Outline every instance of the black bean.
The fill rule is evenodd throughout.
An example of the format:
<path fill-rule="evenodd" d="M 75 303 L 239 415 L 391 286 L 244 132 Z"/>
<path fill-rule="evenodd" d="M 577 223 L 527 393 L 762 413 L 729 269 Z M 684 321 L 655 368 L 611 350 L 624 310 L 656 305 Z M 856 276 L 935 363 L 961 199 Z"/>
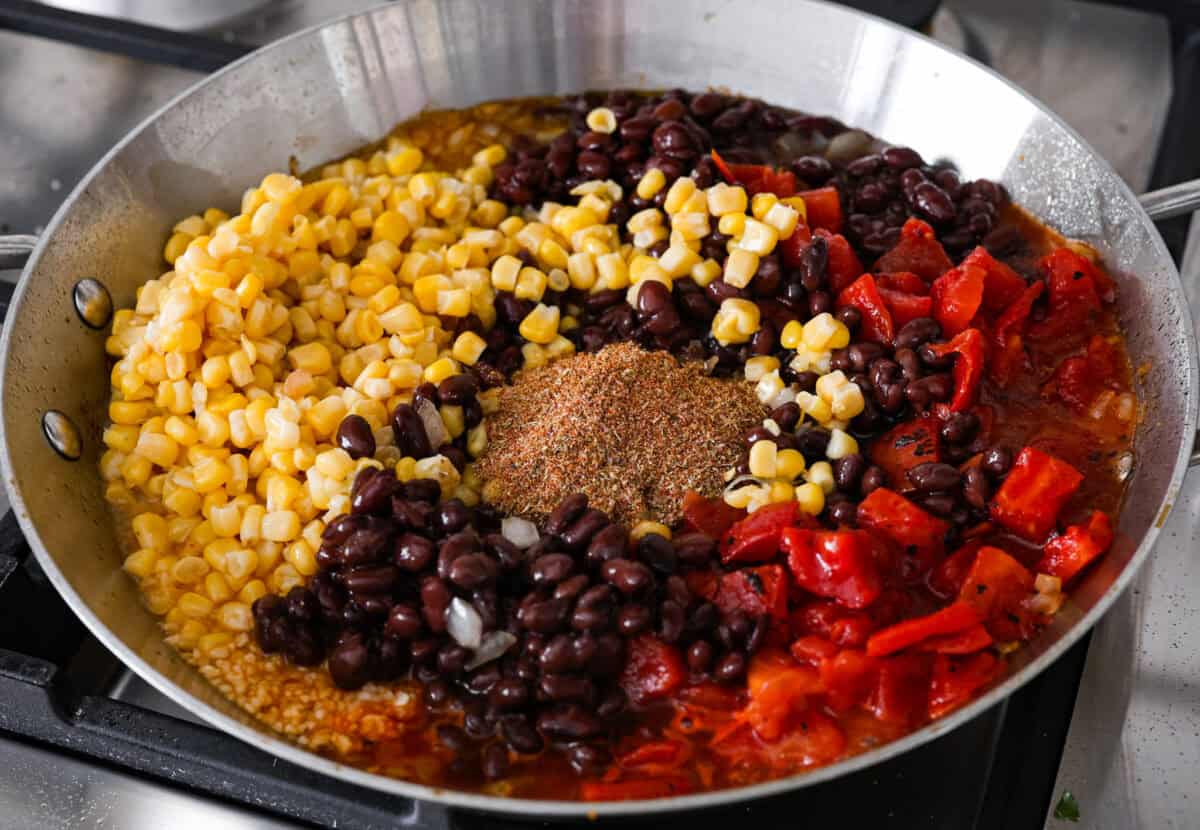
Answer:
<path fill-rule="evenodd" d="M 923 160 L 917 152 L 909 148 L 896 146 L 885 149 L 881 155 L 885 164 L 895 169 L 902 170 L 923 166 Z"/>
<path fill-rule="evenodd" d="M 498 567 L 496 561 L 484 553 L 471 553 L 459 557 L 453 561 L 449 568 L 448 579 L 455 585 L 464 590 L 472 590 L 488 584 L 494 581 L 497 575 Z"/>
<path fill-rule="evenodd" d="M 827 505 L 827 511 L 830 522 L 836 526 L 842 526 L 853 527 L 857 526 L 857 506 L 853 501 L 847 500 L 842 500 Z"/>
<path fill-rule="evenodd" d="M 589 744 L 577 743 L 572 745 L 567 749 L 566 756 L 569 764 L 576 773 L 582 776 L 597 776 L 604 772 L 611 762 L 611 753 L 604 746 Z"/>
<path fill-rule="evenodd" d="M 492 781 L 501 779 L 508 775 L 510 767 L 508 752 L 499 744 L 492 744 L 484 748 L 481 758 L 481 770 L 485 779 Z"/>
<path fill-rule="evenodd" d="M 628 539 L 627 531 L 621 526 L 613 524 L 608 526 L 595 535 L 588 546 L 586 556 L 588 562 L 593 565 L 624 556 Z"/>
<path fill-rule="evenodd" d="M 693 672 L 699 674 L 707 671 L 713 660 L 714 650 L 709 642 L 702 640 L 697 640 L 688 647 L 686 654 L 686 659 L 689 669 Z"/>
<path fill-rule="evenodd" d="M 400 571 L 395 565 L 381 565 L 355 568 L 346 572 L 343 577 L 343 583 L 347 591 L 352 594 L 385 594 L 390 592 L 400 580 Z"/>
<path fill-rule="evenodd" d="M 619 558 L 605 562 L 601 567 L 601 575 L 604 580 L 626 595 L 634 594 L 651 586 L 654 582 L 654 576 L 646 566 L 633 560 Z"/>
<path fill-rule="evenodd" d="M 383 526 L 368 526 L 355 531 L 341 547 L 340 554 L 341 563 L 352 566 L 378 561 L 381 555 L 386 555 L 386 547 L 389 542 L 389 534 L 387 528 Z"/>
<path fill-rule="evenodd" d="M 745 674 L 747 662 L 745 657 L 741 652 L 731 651 L 722 657 L 717 663 L 713 671 L 715 679 L 723 683 L 731 683 L 740 679 Z"/>
<path fill-rule="evenodd" d="M 530 565 L 530 578 L 535 585 L 555 585 L 570 575 L 574 566 L 574 560 L 568 554 L 560 553 L 551 553 L 539 557 Z"/>
<path fill-rule="evenodd" d="M 433 638 L 413 640 L 410 644 L 410 656 L 414 664 L 421 665 L 426 665 L 431 663 L 436 660 L 436 656 L 442 642 L 441 640 Z"/>
<path fill-rule="evenodd" d="M 446 681 L 439 679 L 434 679 L 424 684 L 423 690 L 425 700 L 428 705 L 436 707 L 446 703 L 452 695 L 452 690 L 450 686 Z"/>
<path fill-rule="evenodd" d="M 450 724 L 441 724 L 436 729 L 436 734 L 440 743 L 456 755 L 464 754 L 473 750 L 472 741 L 465 731 L 460 727 Z"/>
<path fill-rule="evenodd" d="M 443 404 L 458 406 L 462 406 L 469 400 L 475 398 L 479 390 L 475 380 L 470 374 L 457 374 L 445 378 L 438 386 L 438 395 Z"/>
<path fill-rule="evenodd" d="M 587 509 L 567 528 L 559 534 L 563 542 L 569 549 L 577 551 L 583 550 L 597 533 L 610 524 L 607 515 L 596 509 Z"/>
<path fill-rule="evenodd" d="M 954 353 L 943 355 L 938 355 L 933 349 L 932 343 L 924 343 L 917 348 L 918 355 L 926 366 L 934 370 L 943 370 L 948 369 L 953 366 L 955 358 Z"/>
<path fill-rule="evenodd" d="M 545 710 L 537 717 L 537 727 L 540 732 L 552 738 L 574 740 L 592 737 L 601 734 L 604 728 L 602 722 L 593 714 L 578 704 L 565 704 Z"/>
<path fill-rule="evenodd" d="M 422 602 L 422 612 L 426 623 L 431 630 L 438 633 L 445 632 L 445 614 L 452 597 L 450 590 L 443 581 L 435 576 L 425 576 L 421 581 L 420 594 Z"/>
<path fill-rule="evenodd" d="M 895 350 L 893 357 L 895 361 L 901 368 L 902 374 L 905 379 L 911 381 L 919 379 L 924 371 L 920 360 L 915 351 L 908 348 L 900 348 Z"/>
<path fill-rule="evenodd" d="M 754 625 L 750 633 L 745 639 L 746 649 L 749 654 L 754 654 L 759 650 L 765 641 L 769 628 L 768 619 L 764 616 L 760 616 L 755 620 Z"/>
<path fill-rule="evenodd" d="M 904 348 L 915 349 L 922 345 L 938 338 L 941 334 L 940 325 L 931 318 L 915 318 L 900 328 L 893 341 L 895 348 Z"/>
<path fill-rule="evenodd" d="M 907 480 L 919 491 L 929 492 L 948 491 L 958 488 L 961 482 L 961 476 L 956 468 L 948 464 L 933 462 L 926 462 L 914 466 L 906 472 Z"/>
<path fill-rule="evenodd" d="M 810 463 L 823 459 L 830 439 L 830 432 L 820 428 L 813 427 L 803 429 L 795 434 L 796 447 Z"/>
<path fill-rule="evenodd" d="M 682 605 L 671 600 L 663 602 L 660 609 L 659 634 L 662 640 L 668 643 L 674 643 L 678 641 L 683 633 L 685 625 L 685 613 Z"/>
<path fill-rule="evenodd" d="M 437 502 L 440 497 L 440 484 L 434 479 L 414 479 L 403 483 L 403 493 L 405 498 L 412 501 L 431 503 Z"/>
<path fill-rule="evenodd" d="M 816 316 L 820 314 L 833 311 L 833 297 L 828 291 L 815 291 L 809 293 L 808 300 L 808 309 L 810 316 Z"/>
<path fill-rule="evenodd" d="M 398 603 L 392 607 L 385 628 L 386 633 L 390 636 L 403 640 L 410 640 L 422 630 L 422 617 L 415 607 L 406 603 Z"/>
<path fill-rule="evenodd" d="M 352 513 L 360 515 L 377 515 L 386 513 L 390 509 L 392 495 L 397 483 L 393 473 L 373 468 L 365 468 L 357 474 L 352 488 L 351 507 Z"/>
<path fill-rule="evenodd" d="M 470 691 L 480 695 L 487 694 L 502 679 L 501 671 L 498 663 L 492 662 L 474 670 L 467 681 L 467 686 Z M 488 736 L 492 735 L 492 731 L 489 727 Z"/>
<path fill-rule="evenodd" d="M 654 571 L 663 574 L 672 574 L 678 567 L 679 559 L 671 541 L 656 533 L 648 533 L 638 541 L 637 550 L 639 558 Z"/>
<path fill-rule="evenodd" d="M 808 184 L 816 187 L 826 182 L 834 173 L 834 168 L 828 160 L 820 156 L 810 155 L 800 157 L 792 161 L 790 166 L 795 175 L 802 179 Z"/>
<path fill-rule="evenodd" d="M 437 657 L 437 668 L 444 675 L 456 675 L 462 672 L 471 654 L 464 648 L 454 643 L 448 643 L 439 650 Z"/>
<path fill-rule="evenodd" d="M 538 663 L 542 671 L 548 673 L 561 673 L 569 670 L 575 666 L 575 659 L 572 639 L 567 635 L 561 634 L 553 637 L 546 645 L 542 647 L 538 655 Z"/>
<path fill-rule="evenodd" d="M 858 453 L 852 453 L 832 462 L 835 483 L 838 489 L 845 492 L 852 492 L 857 486 L 868 465 L 863 456 Z"/>
<path fill-rule="evenodd" d="M 949 415 L 940 427 L 940 435 L 943 441 L 949 444 L 965 444 L 974 439 L 978 432 L 980 425 L 979 417 L 974 413 L 968 412 L 954 412 Z"/>
<path fill-rule="evenodd" d="M 676 553 L 680 561 L 685 565 L 691 567 L 701 567 L 709 564 L 714 557 L 716 550 L 716 541 L 706 534 L 699 532 L 690 532 L 677 535 L 672 541 Z"/>
<path fill-rule="evenodd" d="M 443 541 L 439 547 L 437 569 L 438 576 L 444 579 L 449 579 L 452 567 L 455 561 L 461 557 L 477 552 L 480 547 L 480 541 L 472 529 L 454 534 Z"/>
<path fill-rule="evenodd" d="M 392 426 L 397 446 L 404 456 L 412 457 L 419 460 L 433 455 L 433 450 L 421 419 L 411 404 L 399 404 L 394 411 L 392 418 Z"/>
<path fill-rule="evenodd" d="M 556 598 L 564 598 L 568 599 L 576 597 L 586 589 L 590 583 L 590 577 L 586 574 L 577 574 L 566 579 L 556 585 L 552 595 Z"/>
<path fill-rule="evenodd" d="M 925 182 L 916 186 L 912 192 L 912 200 L 915 207 L 935 224 L 945 224 L 953 221 L 956 213 L 954 204 L 945 190 L 931 182 Z"/>
<path fill-rule="evenodd" d="M 547 674 L 542 677 L 539 686 L 540 693 L 548 700 L 556 702 L 593 703 L 596 696 L 596 689 L 594 684 L 587 676 L 568 674 Z"/>
<path fill-rule="evenodd" d="M 913 499 L 927 511 L 942 518 L 950 518 L 958 506 L 955 496 L 947 493 L 914 494 Z"/>
<path fill-rule="evenodd" d="M 402 570 L 413 573 L 423 570 L 434 561 L 435 549 L 434 543 L 427 538 L 413 533 L 403 533 L 397 539 L 394 547 L 393 562 Z"/>
<path fill-rule="evenodd" d="M 672 306 L 672 299 L 670 290 L 661 282 L 650 280 L 641 284 L 637 294 L 637 308 L 640 314 L 651 315 L 656 314 Z"/>
<path fill-rule="evenodd" d="M 687 622 L 687 627 L 690 632 L 703 634 L 711 631 L 718 623 L 720 616 L 718 609 L 712 603 L 704 602 L 693 609 Z"/>
<path fill-rule="evenodd" d="M 501 721 L 500 727 L 502 736 L 510 748 L 517 753 L 530 755 L 539 753 L 544 745 L 544 741 L 540 734 L 523 718 L 506 718 Z"/>
<path fill-rule="evenodd" d="M 518 619 L 526 630 L 542 633 L 552 633 L 560 628 L 565 620 L 569 609 L 568 600 L 551 598 L 543 601 L 533 603 L 522 608 L 518 614 Z"/>
<path fill-rule="evenodd" d="M 1000 445 L 996 445 L 988 448 L 984 453 L 982 460 L 982 467 L 987 474 L 994 478 L 1000 478 L 1008 472 L 1012 462 L 1012 454 L 1010 450 Z"/>
<path fill-rule="evenodd" d="M 986 509 L 991 490 L 991 486 L 983 470 L 977 466 L 972 466 L 964 472 L 962 488 L 964 498 L 969 505 L 981 510 Z"/>
<path fill-rule="evenodd" d="M 483 538 L 484 548 L 496 558 L 499 565 L 503 570 L 512 570 L 524 563 L 524 553 L 500 533 L 491 533 Z"/>
<path fill-rule="evenodd" d="M 844 352 L 850 363 L 849 368 L 857 372 L 865 372 L 874 363 L 884 357 L 885 350 L 880 344 L 869 342 L 852 343 Z"/>
<path fill-rule="evenodd" d="M 435 407 L 439 406 L 441 402 L 435 385 L 429 382 L 423 382 L 417 386 L 413 393 L 413 404 L 422 399 L 429 401 Z"/>
<path fill-rule="evenodd" d="M 886 486 L 887 482 L 886 474 L 883 469 L 877 466 L 870 466 L 863 474 L 860 485 L 860 491 L 864 497 L 877 489 Z"/>
<path fill-rule="evenodd" d="M 624 636 L 631 637 L 649 628 L 653 621 L 653 614 L 647 606 L 639 604 L 631 604 L 623 607 L 617 615 L 617 630 Z"/>
<path fill-rule="evenodd" d="M 351 414 L 344 417 L 338 428 L 336 438 L 338 446 L 345 451 L 354 459 L 373 456 L 376 448 L 375 438 L 368 422 L 361 415 Z"/>
<path fill-rule="evenodd" d="M 356 634 L 344 635 L 340 642 L 330 652 L 327 664 L 330 677 L 339 688 L 347 690 L 354 690 L 362 687 L 370 678 L 371 670 L 368 647 L 362 637 Z"/>
<path fill-rule="evenodd" d="M 862 316 L 860 311 L 856 308 L 852 306 L 846 306 L 835 311 L 835 317 L 845 325 L 853 333 L 856 331 L 861 323 Z"/>
<path fill-rule="evenodd" d="M 525 683 L 515 678 L 505 678 L 493 685 L 488 693 L 488 699 L 491 704 L 501 709 L 518 708 L 525 705 L 529 699 L 529 690 Z"/>
<path fill-rule="evenodd" d="M 576 607 L 572 613 L 570 621 L 572 628 L 578 631 L 600 631 L 610 626 L 612 619 L 612 607 L 607 604 L 598 604 L 585 607 Z"/>
<path fill-rule="evenodd" d="M 879 170 L 883 163 L 882 157 L 877 154 L 870 154 L 861 157 L 847 164 L 845 169 L 848 174 L 858 177 L 868 176 Z"/>

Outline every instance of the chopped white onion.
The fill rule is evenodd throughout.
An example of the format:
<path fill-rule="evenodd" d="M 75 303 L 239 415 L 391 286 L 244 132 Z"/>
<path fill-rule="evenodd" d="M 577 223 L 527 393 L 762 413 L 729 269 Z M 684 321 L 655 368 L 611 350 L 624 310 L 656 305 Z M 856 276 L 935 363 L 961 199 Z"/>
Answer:
<path fill-rule="evenodd" d="M 449 440 L 449 434 L 437 409 L 427 398 L 418 398 L 413 405 L 416 412 L 421 419 L 431 447 L 436 450 Z"/>
<path fill-rule="evenodd" d="M 494 630 L 483 636 L 482 641 L 472 657 L 465 665 L 466 670 L 471 671 L 500 657 L 517 642 L 517 637 L 508 631 Z"/>
<path fill-rule="evenodd" d="M 480 616 L 473 606 L 461 598 L 454 597 L 446 611 L 445 619 L 447 631 L 450 635 L 460 646 L 470 649 L 478 649 L 481 644 L 483 624 Z"/>
<path fill-rule="evenodd" d="M 517 547 L 523 550 L 538 542 L 539 536 L 536 526 L 532 522 L 516 517 L 508 517 L 502 520 L 501 529 L 502 535 Z"/>
<path fill-rule="evenodd" d="M 780 391 L 766 404 L 772 408 L 776 408 L 786 403 L 793 402 L 796 400 L 796 395 L 797 389 L 793 386 L 787 386 Z"/>
<path fill-rule="evenodd" d="M 781 427 L 773 418 L 767 418 L 762 423 L 763 428 L 769 432 L 774 436 L 779 436 L 781 433 Z"/>

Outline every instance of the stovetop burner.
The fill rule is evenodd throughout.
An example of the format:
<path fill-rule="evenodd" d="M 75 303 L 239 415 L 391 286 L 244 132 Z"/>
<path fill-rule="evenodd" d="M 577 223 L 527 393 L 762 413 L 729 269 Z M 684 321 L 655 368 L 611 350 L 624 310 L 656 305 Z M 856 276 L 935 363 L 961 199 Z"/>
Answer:
<path fill-rule="evenodd" d="M 393 797 L 331 779 L 287 763 L 198 722 L 137 679 L 84 629 L 41 572 L 10 513 L 0 519 L 0 761 L 0 826 L 70 826 L 101 810 L 119 826 L 157 827 L 188 817 L 200 826 L 321 826 L 516 829 L 533 825 Z M 130 126 L 199 76 L 178 66 L 209 70 L 286 31 L 374 4 L 371 0 L 200 3 L 207 18 L 176 19 L 174 28 L 190 31 L 168 37 L 118 21 L 99 21 L 20 0 L 0 6 L 0 24 L 27 34 L 0 33 L 0 59 L 18 70 L 8 99 L 0 98 L 0 138 L 15 173 L 0 179 L 0 232 L 37 232 L 78 177 Z M 1162 58 L 1165 24 L 1152 18 L 1065 0 L 1010 0 L 1001 8 L 987 0 L 888 2 L 861 0 L 849 4 L 899 15 L 902 23 L 921 26 L 1011 76 L 1056 108 L 1111 160 L 1133 185 L 1163 184 L 1200 174 L 1200 158 L 1192 152 L 1200 127 L 1187 94 L 1200 79 L 1200 36 L 1180 24 L 1173 29 L 1177 92 L 1170 119 L 1165 118 L 1171 71 Z M 702 830 L 748 819 L 765 828 L 829 823 L 877 828 L 1000 828 L 1041 826 L 1058 794 L 1056 780 L 1078 694 L 1090 697 L 1095 690 L 1079 689 L 1089 646 L 1087 638 L 1012 698 L 966 725 L 908 754 L 852 775 L 777 797 L 670 819 Z M 1114 91 L 1138 100 L 1135 116 L 1124 123 L 1090 98 Z M 74 110 L 46 91 L 88 85 L 115 97 L 81 100 Z M 1078 26 L 1083 11 L 1116 20 L 1099 36 Z M 1186 223 L 1164 230 L 1177 256 L 1182 252 Z M 1108 73 L 1106 86 L 1079 83 L 1095 65 Z M 97 11 L 103 0 L 60 0 L 76 10 Z M 13 289 L 0 276 L 0 315 Z M 136 55 L 136 59 L 102 54 L 67 43 Z M 628 826 L 660 826 L 663 819 L 632 819 Z M 1165 127 L 1164 146 L 1155 163 L 1154 149 Z M 249 5 L 259 10 L 248 18 L 236 13 Z M 1124 44 L 1117 52 L 1107 49 L 1110 37 Z M 1030 67 L 1040 59 L 1045 66 L 1040 77 Z M 162 12 L 162 3 L 135 5 Z"/>

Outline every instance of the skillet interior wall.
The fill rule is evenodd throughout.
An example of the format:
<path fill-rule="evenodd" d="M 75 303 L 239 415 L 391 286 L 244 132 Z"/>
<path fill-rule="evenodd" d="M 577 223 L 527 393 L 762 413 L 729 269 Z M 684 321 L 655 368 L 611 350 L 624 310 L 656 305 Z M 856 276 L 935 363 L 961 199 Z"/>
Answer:
<path fill-rule="evenodd" d="M 967 176 L 1001 178 L 1020 202 L 1063 232 L 1096 245 L 1122 277 L 1122 314 L 1135 364 L 1154 357 L 1140 392 L 1149 406 L 1119 543 L 1074 595 L 1083 611 L 1100 599 L 1178 484 L 1171 476 L 1185 432 L 1191 442 L 1194 349 L 1187 310 L 1170 304 L 1179 286 L 1169 259 L 1151 225 L 1135 211 L 1123 185 L 1075 139 L 1022 96 L 981 70 L 886 24 L 866 24 L 843 10 L 814 3 L 771 0 L 746 9 L 715 0 L 665 3 L 533 0 L 419 0 L 383 8 L 288 40 L 220 75 L 146 124 L 83 184 L 51 225 L 9 315 L 2 403 L 10 482 L 23 500 L 25 528 L 36 525 L 60 587 L 68 586 L 125 649 L 214 709 L 257 728 L 170 650 L 124 574 L 95 465 L 109 385 L 103 334 L 85 329 L 70 307 L 71 288 L 80 277 L 94 276 L 110 288 L 118 307 L 132 303 L 136 286 L 162 271 L 161 248 L 174 220 L 209 205 L 235 206 L 243 188 L 295 155 L 302 169 L 354 150 L 425 107 L 463 106 L 483 100 L 619 86 L 725 88 L 838 118 L 933 157 L 956 161 Z M 43 441 L 38 420 L 47 407 L 64 410 L 84 429 L 86 452 L 80 463 L 63 462 Z M 1021 658 L 1031 659 L 1073 621 L 1068 613 Z"/>

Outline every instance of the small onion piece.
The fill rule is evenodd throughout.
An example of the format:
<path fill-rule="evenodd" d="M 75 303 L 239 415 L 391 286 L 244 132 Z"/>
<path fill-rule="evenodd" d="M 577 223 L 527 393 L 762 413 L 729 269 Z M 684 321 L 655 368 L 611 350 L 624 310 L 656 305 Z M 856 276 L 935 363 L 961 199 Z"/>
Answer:
<path fill-rule="evenodd" d="M 480 645 L 471 658 L 465 665 L 466 670 L 471 671 L 502 656 L 517 642 L 517 637 L 512 633 L 501 630 L 490 631 L 483 636 Z"/>
<path fill-rule="evenodd" d="M 797 389 L 793 386 L 787 386 L 775 395 L 767 404 L 770 408 L 776 408 L 790 402 L 795 402 L 797 395 Z"/>
<path fill-rule="evenodd" d="M 520 549 L 525 549 L 530 547 L 538 541 L 539 537 L 538 530 L 533 523 L 518 517 L 507 517 L 502 520 L 501 527 L 501 533 L 506 539 Z"/>
<path fill-rule="evenodd" d="M 447 632 L 462 647 L 474 650 L 481 646 L 483 623 L 479 614 L 472 605 L 459 597 L 454 597 L 447 609 L 445 619 Z"/>
<path fill-rule="evenodd" d="M 415 400 L 413 405 L 416 412 L 421 419 L 430 445 L 435 450 L 451 439 L 438 410 L 431 401 L 423 397 Z"/>

